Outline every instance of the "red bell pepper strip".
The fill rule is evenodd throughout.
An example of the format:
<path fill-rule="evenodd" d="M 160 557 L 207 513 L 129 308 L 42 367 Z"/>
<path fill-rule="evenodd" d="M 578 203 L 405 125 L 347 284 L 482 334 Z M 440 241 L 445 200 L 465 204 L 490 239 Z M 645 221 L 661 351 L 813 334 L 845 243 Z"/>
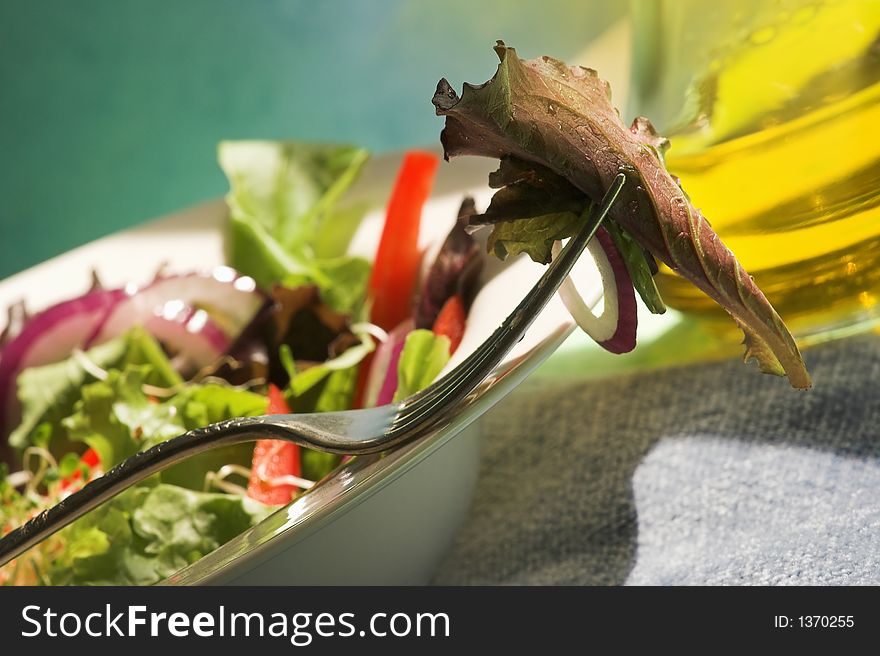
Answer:
<path fill-rule="evenodd" d="M 466 312 L 463 301 L 460 295 L 456 294 L 446 300 L 432 328 L 433 332 L 437 335 L 446 335 L 450 340 L 450 354 L 454 353 L 460 344 L 465 331 L 466 321 Z"/>
<path fill-rule="evenodd" d="M 288 475 L 301 476 L 301 454 L 299 445 L 281 440 L 258 440 L 254 449 L 251 472 L 247 490 L 248 496 L 268 505 L 282 505 L 289 502 L 298 489 L 295 485 L 284 483 L 274 485 L 273 480 Z M 291 410 L 286 401 L 282 392 L 277 386 L 270 384 L 268 394 L 269 400 L 267 414 L 290 414 Z"/>
<path fill-rule="evenodd" d="M 430 153 L 418 151 L 406 152 L 388 204 L 385 223 L 368 284 L 368 292 L 371 302 L 371 321 L 388 332 L 411 315 L 412 298 L 419 272 L 421 260 L 418 243 L 422 209 L 430 194 L 439 161 L 438 157 Z"/>
<path fill-rule="evenodd" d="M 370 321 L 388 332 L 410 316 L 415 287 L 419 273 L 421 259 L 418 244 L 422 209 L 430 194 L 439 161 L 438 156 L 422 151 L 409 151 L 405 155 L 387 206 L 385 222 L 368 284 L 368 294 L 371 304 Z M 358 408 L 363 407 L 363 398 L 372 359 L 372 354 L 361 363 L 353 407 Z"/>

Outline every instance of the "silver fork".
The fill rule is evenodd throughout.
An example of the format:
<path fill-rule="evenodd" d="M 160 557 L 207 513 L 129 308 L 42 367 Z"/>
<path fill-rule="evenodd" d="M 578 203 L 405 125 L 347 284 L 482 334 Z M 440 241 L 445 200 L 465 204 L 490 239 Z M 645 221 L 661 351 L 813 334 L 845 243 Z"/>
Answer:
<path fill-rule="evenodd" d="M 528 328 L 556 291 L 596 232 L 620 193 L 626 177 L 619 173 L 599 205 L 592 205 L 581 229 L 569 242 L 522 301 L 486 341 L 448 374 L 422 391 L 400 402 L 373 408 L 338 412 L 263 416 L 235 418 L 190 431 L 130 457 L 84 487 L 0 539 L 0 567 L 94 508 L 137 482 L 186 458 L 211 449 L 262 439 L 286 440 L 308 448 L 339 454 L 361 455 L 381 452 L 425 435 L 452 416 L 458 406 L 502 361 L 505 356 L 522 338 Z"/>

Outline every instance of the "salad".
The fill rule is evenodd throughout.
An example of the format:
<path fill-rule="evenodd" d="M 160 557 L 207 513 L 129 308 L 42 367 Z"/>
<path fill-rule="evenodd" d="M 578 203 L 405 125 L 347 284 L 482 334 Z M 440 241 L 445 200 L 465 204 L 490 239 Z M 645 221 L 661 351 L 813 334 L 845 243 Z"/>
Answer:
<path fill-rule="evenodd" d="M 369 153 L 357 147 L 271 142 L 226 142 L 219 146 L 219 163 L 229 179 L 228 220 L 224 241 L 228 267 L 171 274 L 161 269 L 148 284 L 109 289 L 96 280 L 87 292 L 31 315 L 22 303 L 11 308 L 0 342 L 0 535 L 9 532 L 128 457 L 190 429 L 234 417 L 276 413 L 333 411 L 384 404 L 418 391 L 435 378 L 460 343 L 483 263 L 483 251 L 459 220 L 435 255 L 428 260 L 418 246 L 422 207 L 430 193 L 439 158 L 427 152 L 407 152 L 388 202 L 384 227 L 373 263 L 346 252 L 366 208 L 344 198 L 367 162 Z M 340 457 L 269 439 L 255 443 L 217 449 L 188 459 L 132 487 L 0 569 L 0 584 L 150 584 L 160 581 L 244 531 L 313 486 L 339 465 Z M 461 216 L 471 213 L 472 201 L 465 200 Z"/>
<path fill-rule="evenodd" d="M 461 97 L 442 79 L 432 101 L 446 124 L 441 136 L 446 158 L 475 154 L 501 160 L 488 182 L 497 192 L 483 213 L 467 198 L 437 255 L 426 262 L 418 247 L 421 210 L 430 193 L 439 158 L 421 151 L 406 154 L 388 202 L 384 227 L 373 263 L 348 254 L 348 246 L 365 209 L 345 200 L 369 155 L 358 147 L 269 142 L 226 142 L 219 149 L 220 164 L 230 182 L 226 266 L 210 272 L 158 273 L 150 284 L 107 290 L 97 280 L 90 291 L 31 316 L 21 304 L 10 309 L 6 328 L 0 337 L 0 536 L 129 456 L 193 428 L 234 417 L 275 413 L 332 411 L 385 404 L 405 397 L 431 384 L 460 344 L 483 265 L 484 250 L 471 233 L 489 225 L 488 251 L 501 258 L 525 253 L 537 262 L 549 263 L 617 174 L 627 177 L 621 196 L 589 247 L 604 281 L 604 311 L 596 316 L 568 280 L 559 291 L 576 322 L 607 350 L 621 354 L 636 347 L 636 292 L 652 313 L 666 310 L 653 280 L 659 259 L 725 307 L 744 334 L 745 358 L 755 358 L 762 371 L 787 376 L 794 388 L 812 385 L 795 341 L 777 313 L 665 167 L 663 153 L 668 144 L 643 117 L 626 129 L 610 101 L 610 90 L 594 71 L 545 57 L 526 62 L 498 41 L 499 71 L 483 86 L 466 85 Z M 280 441 L 266 440 L 207 452 L 176 465 L 122 493 L 0 570 L 0 583 L 99 584 L 147 584 L 160 581 L 250 527 L 331 473 L 341 458 Z"/>

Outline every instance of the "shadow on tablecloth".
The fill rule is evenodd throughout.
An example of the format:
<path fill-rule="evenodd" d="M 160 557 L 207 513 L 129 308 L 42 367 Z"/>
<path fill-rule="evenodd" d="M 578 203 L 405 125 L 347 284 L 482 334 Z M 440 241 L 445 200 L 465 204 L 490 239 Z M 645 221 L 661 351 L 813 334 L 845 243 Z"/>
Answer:
<path fill-rule="evenodd" d="M 880 337 L 861 336 L 813 348 L 805 356 L 815 384 L 808 393 L 790 388 L 784 379 L 759 374 L 737 360 L 593 382 L 529 382 L 499 405 L 484 421 L 485 443 L 480 480 L 471 514 L 434 579 L 439 584 L 880 584 L 880 388 Z"/>

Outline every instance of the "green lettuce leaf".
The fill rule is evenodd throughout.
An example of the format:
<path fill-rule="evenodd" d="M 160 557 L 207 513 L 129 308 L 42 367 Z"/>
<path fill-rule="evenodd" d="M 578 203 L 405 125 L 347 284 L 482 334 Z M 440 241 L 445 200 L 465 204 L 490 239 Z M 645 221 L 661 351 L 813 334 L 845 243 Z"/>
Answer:
<path fill-rule="evenodd" d="M 423 389 L 432 383 L 450 359 L 450 341 L 448 337 L 434 334 L 431 330 L 418 329 L 408 333 L 398 364 L 398 386 L 394 396 L 394 401 L 399 401 Z"/>
<path fill-rule="evenodd" d="M 635 289 L 642 299 L 649 311 L 655 314 L 662 314 L 666 312 L 666 307 L 654 280 L 656 270 L 652 270 L 650 261 L 651 255 L 646 253 L 627 231 L 612 221 L 605 222 L 605 227 L 611 236 L 617 249 L 621 255 Z"/>
<path fill-rule="evenodd" d="M 310 265 L 303 255 L 286 251 L 262 225 L 245 215 L 239 215 L 232 213 L 229 218 L 229 228 L 226 236 L 227 254 L 227 261 L 240 272 L 252 277 L 262 286 L 267 287 L 278 281 L 292 276 L 306 280 L 311 280 L 320 273 L 314 266 Z"/>
<path fill-rule="evenodd" d="M 333 372 L 353 369 L 375 349 L 374 341 L 367 332 L 356 333 L 360 341 L 356 344 L 349 347 L 336 357 L 306 368 L 301 371 L 288 371 L 291 380 L 288 387 L 295 399 L 303 395 L 310 389 L 321 382 Z"/>
<path fill-rule="evenodd" d="M 18 376 L 18 395 L 22 410 L 22 420 L 9 437 L 10 444 L 17 449 L 22 449 L 40 440 L 43 446 L 50 446 L 54 453 L 61 455 L 71 447 L 61 420 L 71 414 L 84 386 L 97 380 L 88 369 L 87 362 L 99 369 L 121 369 L 128 365 L 150 365 L 144 382 L 161 387 L 174 387 L 183 381 L 171 365 L 157 341 L 142 328 L 134 328 L 124 335 L 57 363 L 25 369 Z"/>
<path fill-rule="evenodd" d="M 22 420 L 9 436 L 9 444 L 20 450 L 35 443 L 35 429 L 43 424 L 48 433 L 39 440 L 58 444 L 60 437 L 54 432 L 61 419 L 70 414 L 84 384 L 97 379 L 83 367 L 82 359 L 72 357 L 57 363 L 24 369 L 18 376 L 18 396 L 22 410 Z M 105 344 L 90 349 L 86 355 L 97 367 L 104 368 L 114 366 L 123 359 L 126 347 L 124 339 L 118 338 Z"/>
<path fill-rule="evenodd" d="M 143 385 L 150 372 L 150 365 L 129 365 L 123 371 L 110 370 L 106 379 L 85 385 L 71 415 L 61 421 L 71 441 L 83 442 L 98 452 L 104 471 L 130 456 L 189 430 L 235 417 L 265 414 L 267 403 L 266 396 L 220 384 L 195 384 L 187 386 L 168 400 L 157 402 L 144 394 Z M 159 476 L 164 482 L 194 489 L 203 488 L 206 474 L 228 464 L 250 465 L 253 447 L 250 442 L 211 450 L 187 459 L 163 471 Z"/>
<path fill-rule="evenodd" d="M 167 439 L 182 432 L 176 419 L 164 404 L 156 404 L 154 409 L 141 389 L 150 367 L 130 365 L 123 371 L 110 370 L 106 379 L 83 386 L 80 398 L 75 404 L 73 414 L 61 421 L 71 440 L 85 443 L 97 452 L 103 468 L 106 470 L 141 450 L 145 444 Z"/>
<path fill-rule="evenodd" d="M 645 118 L 637 118 L 627 130 L 610 101 L 610 88 L 592 69 L 569 65 L 547 56 L 523 62 L 512 49 L 499 42 L 495 48 L 501 62 L 493 79 L 480 86 L 466 84 L 460 98 L 444 78 L 438 85 L 433 101 L 438 114 L 447 118 L 441 137 L 447 159 L 464 154 L 516 160 L 521 168 L 535 165 L 565 180 L 592 199 L 599 200 L 614 177 L 623 171 L 628 181 L 610 214 L 637 242 L 724 307 L 745 334 L 745 359 L 755 358 L 762 371 L 787 376 L 794 387 L 807 388 L 812 384 L 794 339 L 770 303 L 665 168 L 661 153 L 668 144 Z"/>
<path fill-rule="evenodd" d="M 176 411 L 185 429 L 189 430 L 235 417 L 260 415 L 265 413 L 268 402 L 264 395 L 218 383 L 206 383 L 204 384 L 191 384 L 182 390 L 168 402 Z"/>
<path fill-rule="evenodd" d="M 263 519 L 274 510 L 248 498 L 235 495 L 198 492 L 160 483 L 153 487 L 141 485 L 126 491 L 82 518 L 63 531 L 62 536 L 65 547 L 54 561 L 49 573 L 50 583 L 58 585 L 146 585 L 158 582 L 205 555 Z"/>
<path fill-rule="evenodd" d="M 577 233 L 580 224 L 579 215 L 568 213 L 558 213 L 523 219 L 517 219 L 496 224 L 489 236 L 487 244 L 490 251 L 495 253 L 500 259 L 526 252 L 534 262 L 548 264 L 551 260 L 551 249 L 554 241 L 568 238 Z"/>
<path fill-rule="evenodd" d="M 338 206 L 341 198 L 357 178 L 369 155 L 366 150 L 351 146 L 262 141 L 225 141 L 219 145 L 219 161 L 230 182 L 231 191 L 228 200 L 231 213 L 236 216 L 247 217 L 256 222 L 286 250 L 295 251 L 308 246 L 317 257 L 333 257 L 345 254 L 348 243 L 357 226 L 357 221 L 336 221 L 337 213 L 352 209 Z M 329 230 L 319 243 L 315 238 Z"/>
<path fill-rule="evenodd" d="M 315 145 L 286 142 L 246 141 L 221 143 L 219 149 L 220 164 L 231 184 L 227 200 L 230 212 L 229 229 L 226 242 L 228 260 L 231 266 L 252 277 L 265 288 L 277 282 L 317 285 L 328 302 L 339 311 L 356 314 L 362 309 L 369 266 L 365 260 L 346 255 L 347 247 L 363 215 L 364 206 L 342 204 L 341 198 L 357 178 L 368 157 L 367 150 L 348 146 Z"/>

